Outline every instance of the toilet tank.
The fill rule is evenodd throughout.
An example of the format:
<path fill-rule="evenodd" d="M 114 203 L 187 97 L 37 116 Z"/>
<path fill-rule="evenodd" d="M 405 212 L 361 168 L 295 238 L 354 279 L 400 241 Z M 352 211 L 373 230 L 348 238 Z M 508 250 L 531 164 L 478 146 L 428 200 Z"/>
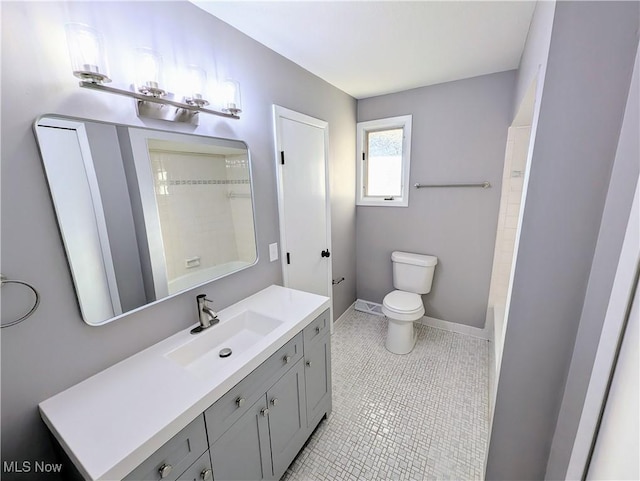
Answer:
<path fill-rule="evenodd" d="M 425 294 L 430 292 L 435 268 L 438 258 L 434 256 L 396 251 L 392 253 L 393 273 L 393 281 L 395 289 L 420 294 Z"/>

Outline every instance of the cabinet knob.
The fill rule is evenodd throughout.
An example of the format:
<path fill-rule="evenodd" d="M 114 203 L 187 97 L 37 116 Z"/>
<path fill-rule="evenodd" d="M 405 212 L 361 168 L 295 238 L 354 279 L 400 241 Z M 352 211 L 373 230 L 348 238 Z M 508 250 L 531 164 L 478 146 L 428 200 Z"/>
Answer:
<path fill-rule="evenodd" d="M 263 408 L 260 412 L 263 417 L 266 417 L 269 413 L 269 409 L 267 408 Z"/>
<path fill-rule="evenodd" d="M 200 477 L 203 481 L 207 481 L 212 479 L 212 476 L 213 472 L 211 469 L 207 468 L 206 468 L 200 473 Z"/>
<path fill-rule="evenodd" d="M 236 403 L 237 407 L 242 407 L 245 403 L 245 399 L 241 397 L 239 397 L 236 399 Z"/>
<path fill-rule="evenodd" d="M 271 399 L 270 403 L 274 406 L 276 406 L 279 402 L 280 401 L 276 398 L 272 398 L 274 399 Z"/>
<path fill-rule="evenodd" d="M 291 356 L 287 355 L 286 354 L 283 358 L 283 360 L 285 364 L 290 362 L 291 358 Z"/>
<path fill-rule="evenodd" d="M 165 478 L 171 473 L 172 469 L 172 465 L 168 464 L 163 464 L 159 467 L 158 471 L 160 475 L 161 478 Z"/>
<path fill-rule="evenodd" d="M 306 361 L 306 365 L 307 367 L 311 367 L 312 366 L 312 362 L 313 361 L 310 360 Z"/>
<path fill-rule="evenodd" d="M 315 329 L 316 334 L 319 334 L 321 330 L 322 329 L 318 326 L 316 326 Z"/>

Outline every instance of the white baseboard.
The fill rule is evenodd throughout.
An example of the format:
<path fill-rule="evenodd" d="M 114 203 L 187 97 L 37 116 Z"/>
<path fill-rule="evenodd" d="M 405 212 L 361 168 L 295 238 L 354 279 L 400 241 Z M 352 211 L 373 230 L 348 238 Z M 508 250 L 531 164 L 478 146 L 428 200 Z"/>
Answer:
<path fill-rule="evenodd" d="M 466 325 L 438 319 L 426 316 L 423 317 L 423 318 L 417 321 L 417 322 L 427 326 L 452 332 L 463 334 L 480 339 L 489 341 L 488 333 L 483 329 Z"/>
<path fill-rule="evenodd" d="M 341 315 L 338 319 L 335 320 L 333 324 L 334 326 L 335 327 L 345 320 L 345 318 L 354 310 L 355 302 L 347 308 Z"/>
<path fill-rule="evenodd" d="M 427 316 L 424 316 L 416 322 L 427 326 L 452 332 L 464 334 L 473 337 L 488 341 L 490 338 L 490 333 L 488 330 L 448 321 L 438 319 Z M 358 309 L 365 312 L 369 311 L 373 306 L 380 307 L 382 306 L 380 304 L 365 300 L 358 299 L 352 308 L 355 308 L 356 305 L 367 305 L 366 307 L 367 311 L 363 309 Z M 381 315 L 377 312 L 368 312 L 375 315 Z M 381 312 L 380 308 L 374 310 Z"/>

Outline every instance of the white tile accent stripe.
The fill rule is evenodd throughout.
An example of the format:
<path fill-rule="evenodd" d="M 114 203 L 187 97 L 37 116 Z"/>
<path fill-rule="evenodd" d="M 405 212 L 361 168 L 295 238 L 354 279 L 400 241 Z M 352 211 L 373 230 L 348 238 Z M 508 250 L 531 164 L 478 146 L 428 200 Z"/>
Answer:
<path fill-rule="evenodd" d="M 423 325 L 416 325 L 418 339 L 415 349 L 409 354 L 401 356 L 390 353 L 384 347 L 387 324 L 384 318 L 350 309 L 337 323 L 332 340 L 333 412 L 329 419 L 323 421 L 283 477 L 283 481 L 334 480 L 419 480 L 444 479 L 467 480 L 482 479 L 488 434 L 488 343 L 484 340 Z"/>

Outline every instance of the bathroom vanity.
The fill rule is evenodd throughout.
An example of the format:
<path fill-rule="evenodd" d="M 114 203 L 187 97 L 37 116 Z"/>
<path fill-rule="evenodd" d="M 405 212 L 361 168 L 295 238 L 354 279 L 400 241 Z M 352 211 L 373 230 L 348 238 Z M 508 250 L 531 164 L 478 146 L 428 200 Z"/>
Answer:
<path fill-rule="evenodd" d="M 220 323 L 194 336 L 186 329 L 41 403 L 40 410 L 43 419 L 83 478 L 90 480 L 230 480 L 279 479 L 320 421 L 331 412 L 330 321 L 328 298 L 278 286 L 271 286 L 217 313 Z M 225 347 L 233 351 L 227 358 L 218 355 Z"/>

